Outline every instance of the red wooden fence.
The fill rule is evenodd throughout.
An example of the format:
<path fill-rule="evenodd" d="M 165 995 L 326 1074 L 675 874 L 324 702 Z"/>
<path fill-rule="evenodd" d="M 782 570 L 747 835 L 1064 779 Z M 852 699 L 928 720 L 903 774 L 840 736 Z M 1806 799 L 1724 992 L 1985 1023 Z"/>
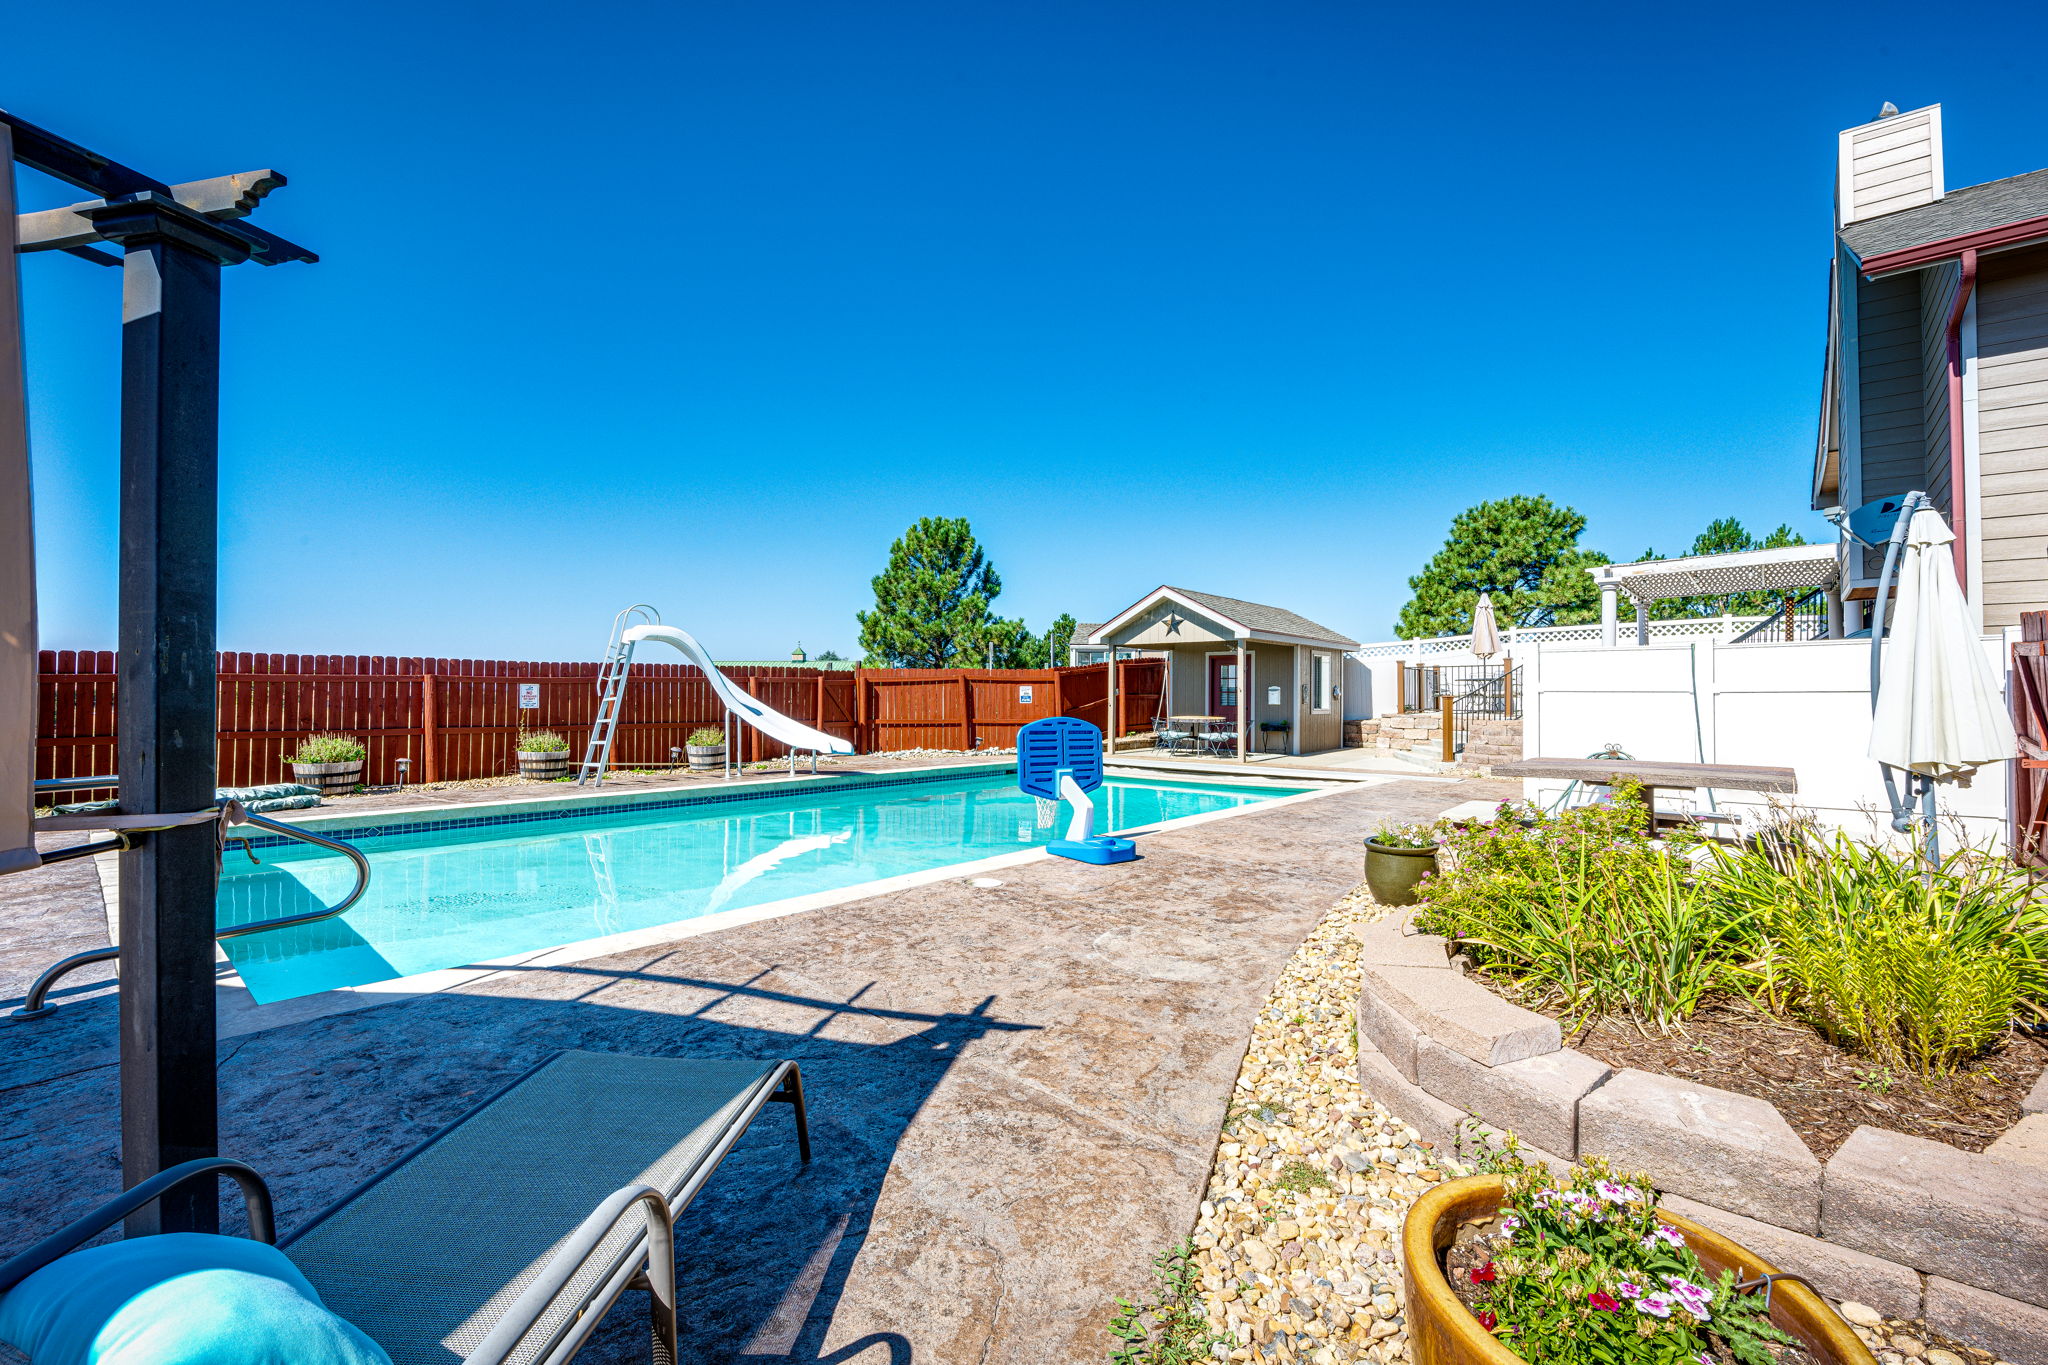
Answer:
<path fill-rule="evenodd" d="M 219 655 L 219 769 L 223 786 L 289 780 L 285 757 L 308 733 L 331 732 L 356 735 L 368 749 L 364 781 L 379 786 L 397 781 L 396 759 L 408 757 L 413 782 L 497 776 L 515 770 L 514 741 L 519 729 L 551 729 L 566 736 L 578 757 L 596 709 L 598 664 L 226 653 Z M 1010 748 L 1020 725 L 1049 715 L 1077 715 L 1101 726 L 1106 711 L 1106 664 L 1044 670 L 824 670 L 790 667 L 734 667 L 726 675 L 768 706 L 864 750 Z M 41 654 L 36 775 L 46 779 L 113 773 L 116 766 L 116 656 L 110 652 L 45 651 Z M 612 757 L 618 767 L 663 763 L 696 727 L 722 725 L 726 716 L 702 674 L 689 664 L 635 664 Z M 1121 732 L 1147 725 L 1158 708 L 1165 669 L 1154 658 L 1118 664 Z M 742 725 L 733 739 L 744 762 L 781 757 L 788 748 Z M 521 685 L 537 687 L 538 708 L 519 708 Z"/>

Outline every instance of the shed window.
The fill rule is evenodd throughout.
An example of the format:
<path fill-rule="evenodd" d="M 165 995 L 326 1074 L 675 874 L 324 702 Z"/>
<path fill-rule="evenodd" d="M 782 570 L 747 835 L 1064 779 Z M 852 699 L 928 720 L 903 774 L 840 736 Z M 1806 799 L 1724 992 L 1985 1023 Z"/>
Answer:
<path fill-rule="evenodd" d="M 1327 712 L 1331 706 L 1331 656 L 1320 653 L 1312 654 L 1312 695 L 1314 699 L 1314 710 Z"/>

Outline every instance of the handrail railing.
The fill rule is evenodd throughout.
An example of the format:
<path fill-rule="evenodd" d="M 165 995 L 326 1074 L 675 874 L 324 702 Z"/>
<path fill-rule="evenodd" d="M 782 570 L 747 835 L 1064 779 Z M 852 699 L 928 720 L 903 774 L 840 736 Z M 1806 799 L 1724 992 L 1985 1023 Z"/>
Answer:
<path fill-rule="evenodd" d="M 1824 599 L 1826 589 L 1816 587 L 1797 599 L 1783 601 L 1776 610 L 1757 623 L 1734 637 L 1729 643 L 1741 644 L 1766 636 L 1773 628 L 1782 628 L 1789 613 L 1796 617 L 1800 609 Z"/>
<path fill-rule="evenodd" d="M 370 886 L 371 870 L 367 857 L 353 845 L 248 811 L 237 802 L 228 802 L 220 817 L 229 823 L 255 825 L 280 835 L 340 852 L 354 864 L 358 878 L 353 889 L 340 903 L 314 911 L 217 929 L 214 938 L 218 941 L 320 922 L 339 916 L 360 900 Z M 44 1002 L 58 980 L 74 971 L 94 963 L 119 960 L 119 947 L 111 946 L 78 953 L 54 963 L 35 979 L 14 1019 L 36 1018 L 48 1014 L 52 1008 Z"/>

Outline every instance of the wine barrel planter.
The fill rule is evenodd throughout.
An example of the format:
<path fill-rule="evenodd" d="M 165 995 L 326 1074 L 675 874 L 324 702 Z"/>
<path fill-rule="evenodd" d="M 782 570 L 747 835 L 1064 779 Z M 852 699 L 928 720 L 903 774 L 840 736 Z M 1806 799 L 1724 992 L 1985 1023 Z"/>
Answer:
<path fill-rule="evenodd" d="M 294 777 L 298 783 L 316 788 L 323 797 L 348 794 L 361 784 L 365 760 L 357 759 L 352 761 L 325 763 L 291 763 Z"/>
<path fill-rule="evenodd" d="M 693 770 L 708 770 L 720 768 L 725 764 L 726 750 L 725 745 L 709 746 L 687 745 L 688 767 Z"/>
<path fill-rule="evenodd" d="M 1444 1275 L 1440 1256 L 1452 1243 L 1462 1222 L 1493 1216 L 1503 1197 L 1503 1181 L 1499 1175 L 1480 1175 L 1445 1183 L 1423 1195 L 1410 1209 L 1402 1231 L 1401 1254 L 1406 1286 L 1406 1325 L 1411 1354 L 1418 1365 L 1525 1365 L 1524 1359 L 1484 1328 L 1459 1300 Z M 1771 1295 L 1770 1321 L 1804 1345 L 1823 1365 L 1875 1365 L 1874 1358 L 1850 1327 L 1816 1293 L 1797 1281 L 1775 1282 Z M 1774 1265 L 1732 1241 L 1677 1215 L 1659 1212 L 1662 1219 L 1682 1233 L 1710 1276 L 1732 1268 L 1744 1279 L 1779 1273 Z"/>
<path fill-rule="evenodd" d="M 1365 876 L 1372 894 L 1379 903 L 1390 906 L 1412 905 L 1416 901 L 1415 889 L 1424 876 L 1435 871 L 1437 864 L 1437 847 L 1415 848 L 1382 845 L 1369 838 L 1365 841 Z"/>
<path fill-rule="evenodd" d="M 555 780 L 568 775 L 570 764 L 569 750 L 558 750 L 534 751 L 520 750 L 516 752 L 521 778 L 533 780 Z"/>

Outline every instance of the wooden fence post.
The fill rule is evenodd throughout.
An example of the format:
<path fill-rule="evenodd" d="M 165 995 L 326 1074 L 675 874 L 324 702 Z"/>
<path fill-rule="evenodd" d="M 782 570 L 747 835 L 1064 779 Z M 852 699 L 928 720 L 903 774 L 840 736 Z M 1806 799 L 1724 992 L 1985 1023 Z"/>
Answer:
<path fill-rule="evenodd" d="M 857 751 L 873 753 L 872 737 L 868 728 L 868 707 L 866 669 L 856 668 L 853 672 L 853 687 L 852 710 L 854 729 L 854 743 Z"/>
<path fill-rule="evenodd" d="M 1446 764 L 1455 761 L 1455 725 L 1454 712 L 1455 700 L 1451 695 L 1445 694 L 1440 697 L 1440 709 L 1442 736 L 1442 759 Z"/>
<path fill-rule="evenodd" d="M 437 701 L 437 677 L 433 672 L 422 674 L 422 699 L 421 720 L 423 781 L 430 784 L 439 781 L 439 759 Z"/>
<path fill-rule="evenodd" d="M 973 751 L 974 745 L 972 710 L 972 681 L 969 670 L 962 670 L 960 675 L 962 751 Z"/>

